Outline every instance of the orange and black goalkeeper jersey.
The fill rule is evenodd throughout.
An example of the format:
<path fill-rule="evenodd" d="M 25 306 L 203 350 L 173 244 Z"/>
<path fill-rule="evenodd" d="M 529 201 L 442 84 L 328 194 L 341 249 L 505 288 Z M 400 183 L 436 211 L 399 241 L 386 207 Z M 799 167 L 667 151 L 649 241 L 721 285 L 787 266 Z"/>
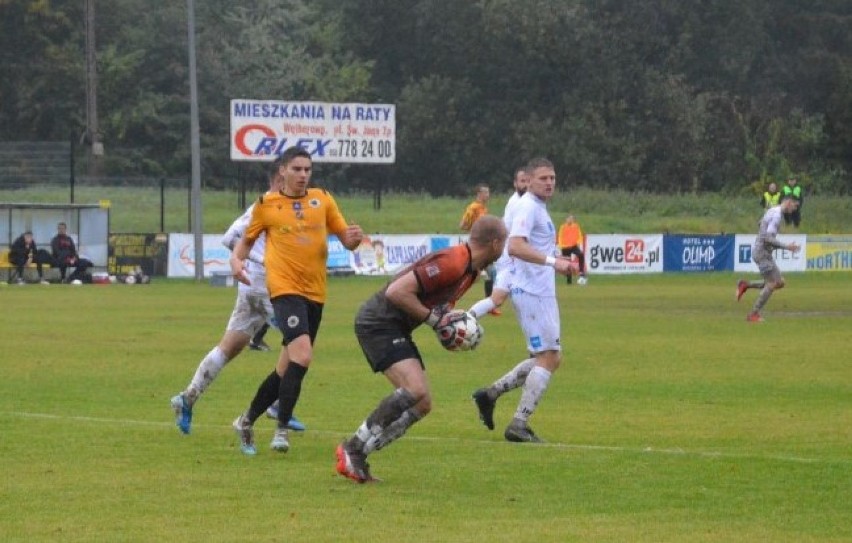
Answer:
<path fill-rule="evenodd" d="M 445 304 L 454 305 L 465 293 L 473 283 L 478 275 L 472 268 L 470 250 L 466 244 L 461 244 L 426 255 L 411 266 L 422 292 L 417 296 L 423 304 L 430 309 L 438 305 Z"/>
<path fill-rule="evenodd" d="M 472 285 L 479 274 L 472 268 L 470 250 L 465 243 L 428 254 L 398 273 L 395 277 L 399 277 L 409 272 L 413 272 L 420 287 L 418 297 L 425 306 L 431 308 L 444 304 L 454 305 Z M 410 332 L 422 323 L 422 319 L 416 319 L 387 300 L 386 287 L 374 295 L 363 304 L 356 319 L 356 329 L 373 328 L 386 330 L 399 327 Z"/>
<path fill-rule="evenodd" d="M 266 231 L 265 265 L 267 272 L 267 285 L 271 298 L 286 294 L 297 294 L 319 303 L 324 303 L 326 299 L 327 236 L 330 232 L 341 238 L 347 227 L 346 221 L 332 196 L 323 189 L 309 188 L 303 197 L 288 197 L 281 193 L 269 194 L 260 197 L 253 209 L 251 220 L 244 235 L 248 240 L 255 241 L 262 232 Z"/>

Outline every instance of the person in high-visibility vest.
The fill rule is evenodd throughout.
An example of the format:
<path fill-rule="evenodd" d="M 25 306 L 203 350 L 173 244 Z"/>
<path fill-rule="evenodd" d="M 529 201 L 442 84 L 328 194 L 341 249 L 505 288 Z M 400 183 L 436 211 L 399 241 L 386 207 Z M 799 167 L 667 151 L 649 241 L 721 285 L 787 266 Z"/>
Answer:
<path fill-rule="evenodd" d="M 764 192 L 761 200 L 761 204 L 764 209 L 768 209 L 777 205 L 780 203 L 781 194 L 779 192 L 776 183 L 773 182 L 769 184 L 766 192 Z"/>
<path fill-rule="evenodd" d="M 785 224 L 790 226 L 791 222 L 795 228 L 798 228 L 801 220 L 801 209 L 803 205 L 803 191 L 801 186 L 799 186 L 795 177 L 792 177 L 787 180 L 787 184 L 782 188 L 782 200 L 788 199 L 792 199 L 796 201 L 798 205 L 791 211 L 784 213 Z"/>
<path fill-rule="evenodd" d="M 579 268 L 579 273 L 578 284 L 584 285 L 586 281 L 585 272 L 585 259 L 584 255 L 585 241 L 585 236 L 580 226 L 576 221 L 574 215 L 568 215 L 562 225 L 560 225 L 557 235 L 557 245 L 561 252 L 562 256 L 570 258 L 573 254 L 577 257 Z M 571 275 L 567 275 L 567 283 L 571 284 Z"/>

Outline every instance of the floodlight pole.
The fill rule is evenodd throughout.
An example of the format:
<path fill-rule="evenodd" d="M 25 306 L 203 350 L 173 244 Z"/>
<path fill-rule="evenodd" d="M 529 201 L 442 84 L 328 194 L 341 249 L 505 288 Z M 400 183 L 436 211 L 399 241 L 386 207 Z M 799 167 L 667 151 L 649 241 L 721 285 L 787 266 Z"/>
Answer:
<path fill-rule="evenodd" d="M 195 277 L 196 281 L 201 281 L 204 276 L 204 261 L 201 200 L 200 161 L 200 139 L 198 105 L 197 76 L 195 40 L 195 19 L 194 0 L 187 0 L 188 16 L 188 42 L 191 118 L 191 161 L 192 175 L 191 192 L 192 228 L 194 235 L 194 247 Z"/>

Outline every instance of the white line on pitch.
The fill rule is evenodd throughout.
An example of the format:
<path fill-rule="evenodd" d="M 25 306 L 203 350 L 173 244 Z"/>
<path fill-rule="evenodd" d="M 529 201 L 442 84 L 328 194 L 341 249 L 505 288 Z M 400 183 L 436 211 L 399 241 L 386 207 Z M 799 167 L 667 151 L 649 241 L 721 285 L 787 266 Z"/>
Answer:
<path fill-rule="evenodd" d="M 534 446 L 568 450 L 620 452 L 703 457 L 707 458 L 771 460 L 800 463 L 819 463 L 852 464 L 852 461 L 845 459 L 823 459 L 771 454 L 738 453 L 688 450 L 679 448 L 632 447 L 549 442 L 537 444 Z M 58 415 L 42 413 L 14 412 L 0 412 L 0 415 L 7 416 L 100 423 L 161 427 L 174 427 L 174 421 L 147 421 L 84 416 Z M 425 441 L 454 441 L 465 443 L 518 446 L 514 444 L 489 440 L 450 437 L 406 436 L 406 440 Z M 342 436 L 348 432 L 310 429 L 310 434 Z M 231 429 L 231 425 L 197 424 L 193 428 L 226 428 Z"/>

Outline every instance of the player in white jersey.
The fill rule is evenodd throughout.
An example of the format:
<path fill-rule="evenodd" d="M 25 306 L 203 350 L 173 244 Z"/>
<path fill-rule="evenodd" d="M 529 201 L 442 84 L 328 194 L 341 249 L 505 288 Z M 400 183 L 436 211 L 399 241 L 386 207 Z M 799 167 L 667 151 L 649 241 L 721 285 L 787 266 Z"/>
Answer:
<path fill-rule="evenodd" d="M 567 259 L 557 256 L 554 225 L 545 205 L 554 193 L 556 178 L 553 164 L 548 159 L 538 158 L 531 161 L 526 170 L 529 174 L 529 190 L 519 200 L 509 227 L 508 254 L 515 260 L 511 286 L 511 298 L 531 355 L 490 386 L 476 391 L 473 396 L 476 402 L 482 422 L 490 429 L 494 428 L 493 413 L 496 401 L 504 392 L 523 386 L 521 398 L 513 418 L 503 434 L 506 439 L 515 442 L 540 442 L 528 423 L 549 384 L 549 380 L 561 363 L 560 320 L 555 287 L 555 273 L 566 275 L 578 271 L 576 265 Z"/>
<path fill-rule="evenodd" d="M 226 364 L 240 354 L 259 330 L 275 316 L 266 285 L 266 272 L 264 264 L 265 238 L 262 234 L 253 246 L 246 263 L 246 272 L 252 285 L 239 284 L 236 301 L 224 334 L 217 345 L 202 359 L 192 379 L 185 390 L 172 398 L 170 403 L 175 415 L 176 425 L 183 434 L 190 434 L 194 404 L 215 379 Z M 242 236 L 251 219 L 253 204 L 229 228 L 222 239 L 222 243 L 231 251 Z M 270 177 L 270 192 L 278 192 L 282 187 L 276 170 Z M 304 425 L 294 417 L 290 421 L 289 428 L 296 430 L 304 430 Z"/>
<path fill-rule="evenodd" d="M 506 246 L 501 256 L 495 264 L 496 275 L 491 295 L 475 303 L 469 311 L 477 318 L 490 314 L 501 306 L 510 294 L 511 288 L 511 279 L 513 272 L 513 258 L 508 255 L 508 249 Z M 513 182 L 515 191 L 510 197 L 504 209 L 503 220 L 508 230 L 514 216 L 518 201 L 526 193 L 529 182 L 529 176 L 523 167 L 516 170 Z"/>
<path fill-rule="evenodd" d="M 801 248 L 795 243 L 785 244 L 780 242 L 777 237 L 781 223 L 785 214 L 791 213 L 797 209 L 799 202 L 791 198 L 782 201 L 779 205 L 771 207 L 765 212 L 759 223 L 759 231 L 752 250 L 752 259 L 757 266 L 762 276 L 762 280 L 756 281 L 738 280 L 736 292 L 736 298 L 738 302 L 749 288 L 761 289 L 760 293 L 747 317 L 748 322 L 761 322 L 763 319 L 760 312 L 774 291 L 785 287 L 785 281 L 772 255 L 773 249 L 783 249 L 796 253 Z"/>

